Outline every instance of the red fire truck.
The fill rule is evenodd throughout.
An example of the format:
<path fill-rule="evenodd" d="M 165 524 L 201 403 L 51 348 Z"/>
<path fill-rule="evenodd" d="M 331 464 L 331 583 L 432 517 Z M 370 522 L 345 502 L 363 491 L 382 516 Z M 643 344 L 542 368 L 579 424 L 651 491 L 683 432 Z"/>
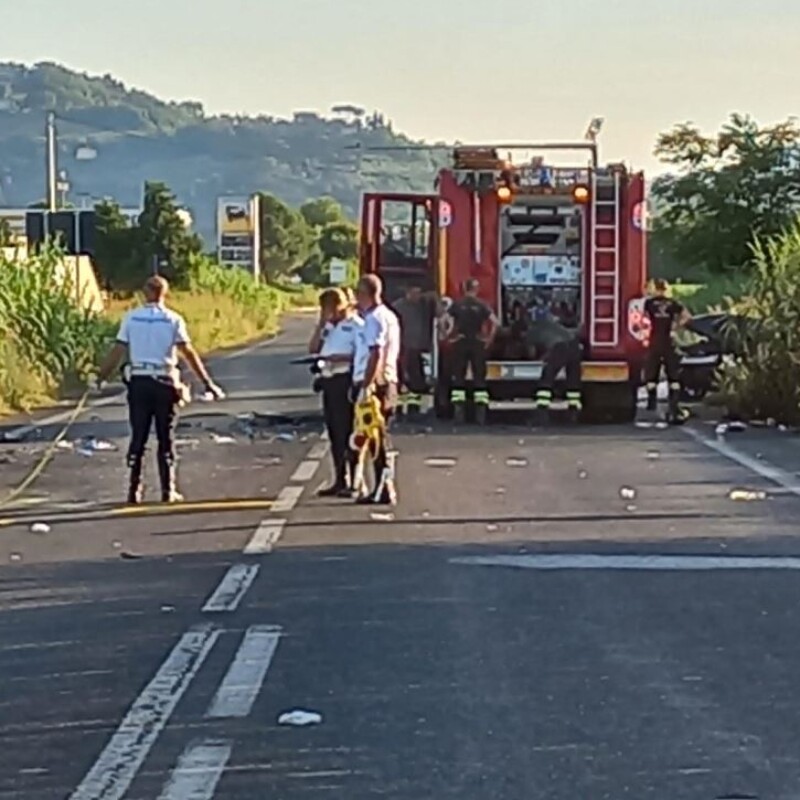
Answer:
<path fill-rule="evenodd" d="M 534 398 L 543 363 L 513 339 L 514 320 L 523 314 L 534 320 L 542 313 L 574 332 L 583 341 L 582 386 L 585 420 L 627 422 L 634 418 L 647 330 L 642 316 L 646 278 L 645 183 L 642 172 L 630 172 L 623 164 L 598 165 L 596 144 L 591 141 L 574 144 L 504 145 L 455 148 L 450 166 L 440 171 L 431 194 L 368 193 L 363 196 L 360 254 L 360 272 L 381 274 L 390 304 L 411 283 L 436 291 L 446 300 L 460 297 L 465 279 L 478 278 L 482 298 L 492 307 L 501 324 L 489 357 L 488 374 L 491 402 Z M 448 415 L 449 380 L 446 342 L 435 336 L 427 367 L 438 415 Z M 559 149 L 588 153 L 587 164 L 578 168 L 550 167 L 538 153 Z"/>

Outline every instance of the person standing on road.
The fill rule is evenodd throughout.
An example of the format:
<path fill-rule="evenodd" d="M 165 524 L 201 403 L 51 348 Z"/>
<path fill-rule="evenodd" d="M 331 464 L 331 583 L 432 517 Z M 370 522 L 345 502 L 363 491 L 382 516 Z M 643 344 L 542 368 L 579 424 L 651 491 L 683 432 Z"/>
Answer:
<path fill-rule="evenodd" d="M 394 310 L 400 320 L 401 338 L 400 378 L 403 390 L 399 400 L 400 405 L 408 412 L 420 411 L 423 397 L 427 390 L 423 361 L 423 354 L 432 350 L 433 327 L 437 311 L 435 298 L 424 294 L 419 286 L 413 284 L 406 292 L 405 296 L 394 303 Z"/>
<path fill-rule="evenodd" d="M 673 339 L 673 332 L 675 328 L 686 324 L 692 317 L 682 304 L 668 296 L 669 285 L 664 279 L 657 279 L 654 283 L 654 294 L 645 301 L 644 312 L 651 324 L 650 339 L 645 367 L 645 378 L 648 396 L 647 409 L 654 412 L 657 408 L 657 388 L 663 364 L 669 384 L 669 412 L 672 419 L 677 421 L 680 416 L 680 357 Z"/>
<path fill-rule="evenodd" d="M 397 316 L 384 304 L 382 296 L 382 280 L 376 275 L 370 274 L 362 277 L 358 284 L 357 295 L 359 306 L 364 322 L 358 341 L 353 377 L 353 393 L 355 398 L 363 398 L 373 391 L 379 400 L 386 425 L 387 434 L 380 443 L 375 460 L 376 481 L 381 491 L 373 496 L 358 497 L 356 502 L 394 505 L 396 501 L 396 488 L 389 456 L 390 442 L 388 430 L 397 402 L 398 366 L 400 351 L 400 326 Z"/>
<path fill-rule="evenodd" d="M 467 392 L 466 374 L 469 366 L 472 373 L 472 386 L 476 420 L 480 425 L 485 423 L 489 400 L 487 385 L 487 354 L 498 328 L 498 322 L 491 308 L 478 297 L 479 281 L 473 278 L 464 283 L 464 296 L 452 303 L 448 313 L 452 322 L 450 362 L 452 386 L 450 395 L 456 422 L 464 422 Z"/>
<path fill-rule="evenodd" d="M 352 465 L 350 442 L 354 418 L 354 404 L 351 396 L 353 363 L 359 334 L 364 325 L 364 321 L 352 311 L 345 292 L 336 288 L 324 290 L 320 296 L 320 318 L 309 343 L 309 353 L 318 354 L 323 363 L 319 385 L 322 395 L 324 417 L 329 438 L 334 470 L 334 479 L 331 485 L 319 491 L 319 497 L 352 497 L 352 489 L 348 481 L 348 465 Z"/>
<path fill-rule="evenodd" d="M 175 435 L 178 408 L 186 402 L 187 387 L 182 383 L 178 366 L 178 355 L 185 360 L 205 387 L 206 393 L 216 399 L 223 399 L 224 393 L 213 381 L 191 342 L 184 319 L 164 305 L 169 283 L 161 276 L 153 276 L 145 283 L 144 292 L 146 304 L 129 312 L 122 320 L 115 343 L 98 372 L 98 384 L 105 382 L 126 356 L 129 369 L 127 393 L 131 434 L 127 457 L 130 476 L 127 501 L 132 504 L 141 503 L 143 494 L 142 477 L 144 454 L 153 420 L 158 441 L 157 462 L 162 502 L 179 502 L 183 499 L 177 489 Z"/>

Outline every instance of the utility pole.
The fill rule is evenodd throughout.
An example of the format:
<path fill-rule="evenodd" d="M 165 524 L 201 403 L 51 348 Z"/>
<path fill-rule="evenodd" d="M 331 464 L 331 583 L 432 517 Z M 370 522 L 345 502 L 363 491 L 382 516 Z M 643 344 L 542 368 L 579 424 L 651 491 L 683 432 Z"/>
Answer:
<path fill-rule="evenodd" d="M 56 156 L 57 152 L 56 145 L 55 115 L 53 111 L 47 113 L 46 136 L 46 196 L 47 208 L 51 213 L 57 211 L 57 171 Z"/>

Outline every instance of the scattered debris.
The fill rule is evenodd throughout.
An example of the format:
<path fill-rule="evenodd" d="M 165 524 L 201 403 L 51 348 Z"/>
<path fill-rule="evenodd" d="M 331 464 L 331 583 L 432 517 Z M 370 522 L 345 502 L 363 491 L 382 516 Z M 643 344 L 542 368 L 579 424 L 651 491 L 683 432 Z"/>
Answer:
<path fill-rule="evenodd" d="M 528 460 L 524 458 L 518 458 L 510 457 L 506 459 L 506 466 L 516 468 L 524 467 L 528 466 Z"/>
<path fill-rule="evenodd" d="M 124 560 L 140 560 L 143 556 L 139 554 L 128 551 L 122 551 L 120 554 L 120 558 Z"/>
<path fill-rule="evenodd" d="M 175 441 L 175 445 L 179 447 L 182 446 L 189 446 L 194 447 L 199 446 L 200 440 L 196 438 L 184 437 L 176 437 Z"/>
<path fill-rule="evenodd" d="M 296 433 L 279 433 L 276 437 L 277 440 L 287 442 L 293 442 L 296 438 Z"/>
<path fill-rule="evenodd" d="M 30 527 L 30 531 L 35 534 L 46 534 L 50 532 L 52 528 L 48 524 L 41 522 L 35 522 Z"/>
<path fill-rule="evenodd" d="M 664 430 L 668 428 L 670 424 L 665 421 L 659 421 L 655 423 L 655 428 L 660 430 Z"/>
<path fill-rule="evenodd" d="M 507 490 L 503 487 L 497 487 L 495 491 L 495 493 L 501 495 L 506 494 Z"/>
<path fill-rule="evenodd" d="M 12 552 L 9 556 L 9 560 L 13 562 L 18 562 L 22 560 L 22 556 L 20 553 L 16 552 Z"/>
<path fill-rule="evenodd" d="M 731 432 L 738 433 L 743 432 L 747 430 L 747 424 L 741 421 L 732 421 L 727 424 L 728 431 Z"/>
<path fill-rule="evenodd" d="M 782 424 L 781 424 L 777 426 L 778 431 L 782 432 L 786 432 L 788 429 L 786 425 Z"/>
<path fill-rule="evenodd" d="M 282 458 L 278 456 L 268 456 L 263 458 L 256 458 L 254 462 L 256 466 L 264 467 L 277 466 L 282 464 Z"/>
<path fill-rule="evenodd" d="M 767 499 L 767 492 L 762 490 L 756 490 L 736 488 L 731 490 L 728 495 L 728 499 L 735 501 L 743 501 L 747 502 L 758 501 L 762 501 Z"/>
<path fill-rule="evenodd" d="M 278 719 L 278 725 L 304 726 L 320 724 L 322 721 L 322 715 L 316 712 L 299 709 L 282 713 Z"/>
<path fill-rule="evenodd" d="M 112 547 L 115 549 L 121 549 L 122 547 L 122 542 L 117 540 L 116 540 L 112 542 Z"/>
<path fill-rule="evenodd" d="M 588 478 L 588 474 L 587 470 L 582 468 L 583 469 L 579 469 L 577 475 L 579 479 L 584 480 Z"/>
<path fill-rule="evenodd" d="M 658 460 L 661 456 L 660 451 L 656 450 L 649 450 L 646 455 L 647 460 Z"/>
<path fill-rule="evenodd" d="M 642 429 L 649 429 L 654 427 L 654 423 L 649 421 L 636 421 L 635 426 Z"/>
<path fill-rule="evenodd" d="M 392 512 L 386 513 L 376 512 L 372 512 L 370 515 L 371 519 L 375 521 L 382 521 L 386 522 L 395 520 L 395 516 Z"/>
<path fill-rule="evenodd" d="M 495 532 L 499 530 L 499 526 L 495 524 L 488 524 L 486 527 L 487 532 Z"/>
<path fill-rule="evenodd" d="M 637 511 L 637 506 L 634 504 L 629 504 L 627 505 L 626 506 L 626 511 L 630 513 Z"/>
<path fill-rule="evenodd" d="M 56 443 L 56 449 L 67 451 L 74 451 L 74 443 L 64 439 L 61 440 Z"/>
<path fill-rule="evenodd" d="M 619 491 L 620 497 L 627 500 L 632 500 L 636 498 L 637 493 L 635 488 L 627 486 L 622 486 Z"/>
<path fill-rule="evenodd" d="M 236 440 L 230 436 L 212 433 L 211 437 L 215 444 L 222 445 L 235 444 Z"/>
<path fill-rule="evenodd" d="M 437 468 L 450 468 L 455 466 L 457 462 L 455 458 L 441 457 L 431 457 L 425 459 L 424 464 L 427 466 Z"/>
<path fill-rule="evenodd" d="M 728 431 L 728 425 L 724 423 L 721 423 L 716 426 L 715 430 L 715 434 L 719 437 L 726 435 Z"/>
<path fill-rule="evenodd" d="M 98 439 L 94 437 L 87 437 L 81 441 L 79 446 L 83 450 L 89 450 L 95 452 L 108 452 L 115 451 L 118 449 L 116 445 L 110 441 Z"/>
<path fill-rule="evenodd" d="M 162 605 L 160 609 L 162 613 L 172 613 L 176 610 L 174 606 L 170 605 Z"/>

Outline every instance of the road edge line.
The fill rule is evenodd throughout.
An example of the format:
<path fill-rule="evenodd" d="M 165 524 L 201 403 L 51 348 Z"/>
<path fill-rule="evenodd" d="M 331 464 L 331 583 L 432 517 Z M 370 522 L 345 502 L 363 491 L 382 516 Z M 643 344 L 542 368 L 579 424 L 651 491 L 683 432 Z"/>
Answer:
<path fill-rule="evenodd" d="M 725 441 L 709 438 L 693 428 L 683 428 L 684 433 L 694 440 L 720 455 L 749 470 L 759 476 L 782 487 L 800 498 L 800 481 L 787 471 L 768 462 L 754 458 L 738 450 Z"/>

